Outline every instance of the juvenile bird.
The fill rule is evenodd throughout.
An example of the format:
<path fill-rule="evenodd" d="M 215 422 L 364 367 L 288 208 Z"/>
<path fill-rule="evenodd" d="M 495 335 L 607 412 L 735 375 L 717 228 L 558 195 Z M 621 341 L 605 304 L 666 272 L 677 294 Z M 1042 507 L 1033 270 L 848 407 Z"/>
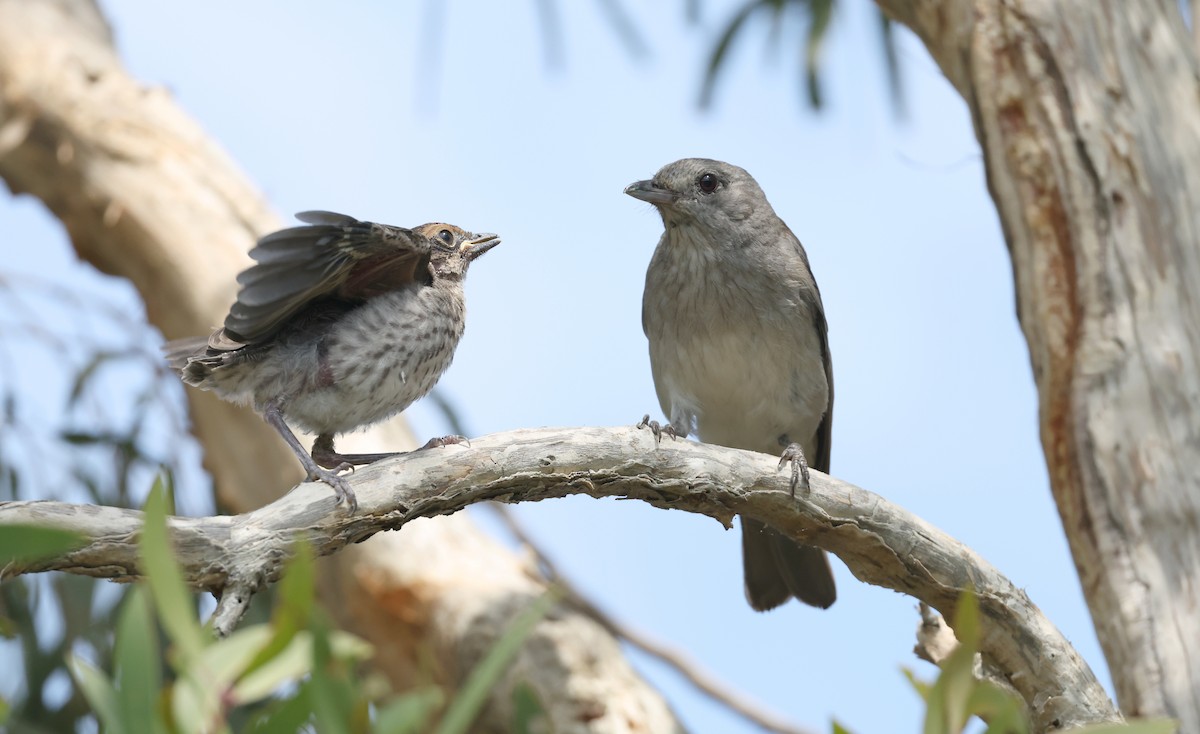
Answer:
<path fill-rule="evenodd" d="M 237 277 L 242 287 L 222 327 L 210 336 L 171 341 L 165 348 L 169 364 L 186 382 L 233 402 L 253 405 L 294 451 L 310 478 L 331 484 L 338 502 L 354 513 L 358 500 L 340 472 L 396 454 L 339 454 L 334 448 L 334 436 L 389 418 L 429 392 L 448 367 L 465 327 L 463 280 L 470 263 L 501 242 L 495 234 L 476 235 L 449 224 L 429 223 L 410 229 L 367 222 L 331 212 L 311 211 L 296 215 L 309 226 L 292 227 L 264 236 L 249 254 L 257 262 Z M 317 436 L 310 455 L 285 423 L 286 419 Z M 461 437 L 433 438 L 425 447 L 457 442 Z"/>
<path fill-rule="evenodd" d="M 829 470 L 833 385 L 826 321 L 820 295 L 801 243 L 771 207 L 757 182 L 742 168 L 712 159 L 681 159 L 662 168 L 653 178 L 627 186 L 624 193 L 656 206 L 666 227 L 647 270 L 642 316 L 657 394 L 673 435 L 686 436 L 693 432 L 704 442 L 768 453 L 784 452 L 782 462 L 793 461 L 793 492 L 800 477 L 807 484 L 808 464 L 825 473 Z M 742 517 L 745 593 L 751 608 L 765 612 L 793 598 L 824 609 L 837 599 L 829 561 L 822 550 L 800 545 L 758 522 Z"/>

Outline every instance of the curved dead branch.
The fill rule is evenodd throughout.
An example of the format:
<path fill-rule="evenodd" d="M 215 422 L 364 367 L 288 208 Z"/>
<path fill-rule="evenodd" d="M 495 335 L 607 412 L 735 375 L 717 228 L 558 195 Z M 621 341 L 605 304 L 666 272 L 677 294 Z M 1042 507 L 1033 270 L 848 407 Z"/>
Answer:
<path fill-rule="evenodd" d="M 656 448 L 650 433 L 629 428 L 521 429 L 474 440 L 470 448 L 459 446 L 413 453 L 361 469 L 351 478 L 361 509 L 352 517 L 337 509 L 326 485 L 307 483 L 265 508 L 233 517 L 171 518 L 172 536 L 187 580 L 193 587 L 220 593 L 233 578 L 243 594 L 250 579 L 260 584 L 275 580 L 295 536 L 305 537 L 319 554 L 330 554 L 382 531 L 399 529 L 415 518 L 450 514 L 478 501 L 527 502 L 576 494 L 637 499 L 657 507 L 706 514 L 728 527 L 738 514 L 764 522 L 800 541 L 836 553 L 859 580 L 912 595 L 951 618 L 959 595 L 970 586 L 979 597 L 983 635 L 981 651 L 985 665 L 999 672 L 1026 701 L 1039 731 L 1119 718 L 1092 671 L 1024 592 L 963 544 L 905 510 L 868 491 L 814 471 L 811 491 L 791 498 L 786 476 L 777 474 L 773 457 L 687 441 L 666 441 Z M 57 570 L 130 581 L 141 574 L 135 539 L 141 520 L 137 511 L 51 502 L 19 502 L 0 505 L 0 524 L 30 523 L 75 530 L 90 540 L 85 546 L 59 557 L 7 568 L 6 575 Z"/>

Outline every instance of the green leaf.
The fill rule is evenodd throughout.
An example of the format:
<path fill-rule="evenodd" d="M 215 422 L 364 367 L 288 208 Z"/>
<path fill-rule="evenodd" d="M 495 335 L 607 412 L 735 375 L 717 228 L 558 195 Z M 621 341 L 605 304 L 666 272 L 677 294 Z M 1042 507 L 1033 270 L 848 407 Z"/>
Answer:
<path fill-rule="evenodd" d="M 832 734 L 851 734 L 850 730 L 845 727 L 835 720 L 832 723 Z"/>
<path fill-rule="evenodd" d="M 238 704 L 250 703 L 267 697 L 289 682 L 297 681 L 312 672 L 314 668 L 313 635 L 307 631 L 301 631 L 294 636 L 290 644 L 256 667 L 253 671 L 240 677 L 230 694 L 231 701 Z M 331 657 L 344 661 L 357 661 L 367 659 L 373 652 L 371 645 L 360 638 L 348 633 L 336 631 L 329 635 L 328 642 Z M 244 637 L 252 634 L 257 638 L 259 646 L 269 644 L 269 629 L 263 625 L 236 632 L 227 639 L 234 640 L 240 631 Z M 245 660 L 259 660 L 256 655 L 237 652 Z"/>
<path fill-rule="evenodd" d="M 218 731 L 226 731 L 228 727 L 220 717 L 222 710 L 222 691 L 202 680 L 202 676 L 184 670 L 171 689 L 169 704 L 172 732 L 180 732 L 186 734 L 208 734 L 213 731 L 214 722 L 221 722 L 222 726 Z"/>
<path fill-rule="evenodd" d="M 514 712 L 514 722 L 512 731 L 516 734 L 532 734 L 535 720 L 540 716 L 544 715 L 544 708 L 534 689 L 526 683 L 520 683 L 513 692 Z"/>
<path fill-rule="evenodd" d="M 54 575 L 51 579 L 51 586 L 62 615 L 64 643 L 86 636 L 95 629 L 98 620 L 93 615 L 96 591 L 100 584 L 97 579 L 64 573 Z M 117 608 L 113 608 L 105 617 L 106 626 L 115 627 L 118 609 L 129 595 L 131 589 L 136 587 L 131 585 L 126 587 Z"/>
<path fill-rule="evenodd" d="M 190 668 L 192 662 L 210 641 L 196 619 L 191 596 L 185 584 L 179 567 L 174 558 L 167 531 L 167 514 L 164 482 L 159 477 L 146 500 L 144 525 L 139 543 L 143 562 L 154 603 L 160 620 L 169 637 L 179 649 L 182 659 L 176 662 L 176 669 L 181 672 Z"/>
<path fill-rule="evenodd" d="M 918 678 L 914 672 L 908 668 L 901 668 L 902 673 L 924 701 L 928 701 L 929 694 L 932 690 L 932 685 Z"/>
<path fill-rule="evenodd" d="M 960 643 L 959 650 L 965 647 L 970 649 L 972 655 L 978 651 L 979 643 L 981 638 L 979 600 L 973 589 L 967 588 L 960 596 L 955 610 L 952 628 Z"/>
<path fill-rule="evenodd" d="M 271 628 L 274 632 L 270 640 L 260 651 L 258 655 L 246 668 L 243 674 L 248 675 L 264 665 L 289 645 L 297 633 L 309 625 L 315 594 L 315 567 L 311 547 L 301 539 L 296 541 L 292 556 L 277 588 L 276 605 L 272 615 Z"/>
<path fill-rule="evenodd" d="M 820 81 L 821 61 L 824 40 L 832 18 L 833 8 L 833 0 L 809 0 L 810 20 L 805 48 L 805 74 L 810 106 L 818 111 L 822 106 L 823 101 Z"/>
<path fill-rule="evenodd" d="M 535 626 L 560 598 L 562 592 L 552 587 L 521 612 L 506 631 L 468 677 L 462 689 L 452 702 L 445 714 L 437 730 L 437 734 L 462 734 L 467 732 L 493 687 Z"/>
<path fill-rule="evenodd" d="M 735 14 L 727 26 L 710 57 L 705 73 L 700 99 L 700 106 L 706 108 L 711 105 L 717 75 L 723 64 L 734 39 L 738 34 L 752 14 L 764 6 L 762 0 L 748 0 Z"/>
<path fill-rule="evenodd" d="M 0 726 L 3 726 L 8 720 L 11 713 L 11 704 L 4 698 L 0 696 Z"/>
<path fill-rule="evenodd" d="M 1178 724 L 1175 720 L 1167 719 L 1141 719 L 1119 724 L 1115 723 L 1095 724 L 1072 730 L 1072 734 L 1175 734 L 1178 730 Z"/>
<path fill-rule="evenodd" d="M 145 722 L 146 731 L 165 731 L 157 714 L 158 695 L 162 685 L 162 675 L 157 626 L 153 619 L 145 589 L 136 586 L 127 595 L 118 620 L 114 656 L 118 700 L 123 720 L 127 722 Z"/>
<path fill-rule="evenodd" d="M 117 693 L 110 679 L 99 669 L 78 655 L 72 654 L 68 656 L 68 668 L 99 722 L 107 732 L 126 732 L 121 719 Z"/>
<path fill-rule="evenodd" d="M 344 647 L 346 640 L 356 640 L 360 648 L 370 649 L 368 645 L 344 633 L 330 633 L 327 622 L 319 616 L 315 616 L 310 627 L 312 651 L 312 673 L 307 688 L 316 718 L 318 730 L 325 734 L 349 734 L 369 731 L 369 708 L 367 700 L 358 693 L 358 687 L 351 675 L 351 658 Z"/>
<path fill-rule="evenodd" d="M 262 710 L 247 723 L 246 731 L 259 732 L 266 734 L 291 734 L 309 730 L 304 726 L 312 720 L 312 709 L 305 688 L 301 687 L 295 695 L 274 701 Z"/>
<path fill-rule="evenodd" d="M 232 688 L 235 682 L 243 677 L 247 668 L 269 642 L 271 637 L 271 631 L 268 626 L 260 624 L 237 629 L 224 639 L 217 641 L 205 648 L 196 659 L 197 666 L 205 670 L 208 676 L 206 683 L 224 690 Z M 304 675 L 308 669 L 304 669 L 297 677 Z"/>
<path fill-rule="evenodd" d="M 1030 734 L 1023 702 L 1001 687 L 986 681 L 977 681 L 968 701 L 967 708 L 969 714 L 982 717 L 988 724 L 985 734 Z"/>
<path fill-rule="evenodd" d="M 445 695 L 439 687 L 428 687 L 409 692 L 389 702 L 378 710 L 373 731 L 379 734 L 418 734 L 429 730 L 429 724 L 434 714 L 443 706 Z"/>
<path fill-rule="evenodd" d="M 13 525 L 0 525 L 0 567 L 12 563 L 27 563 L 44 558 L 56 556 L 83 545 L 86 539 L 80 534 L 63 529 L 15 524 Z"/>
<path fill-rule="evenodd" d="M 624 43 L 628 52 L 637 59 L 649 55 L 649 47 L 639 31 L 637 26 L 618 0 L 598 0 L 597 5 L 616 33 L 617 37 Z"/>
<path fill-rule="evenodd" d="M 956 606 L 953 628 L 959 644 L 941 664 L 941 673 L 932 685 L 920 681 L 911 670 L 904 669 L 904 674 L 927 703 L 924 734 L 960 734 L 972 716 L 981 716 L 988 721 L 987 734 L 1028 734 L 1028 724 L 1023 703 L 1007 690 L 988 682 L 978 680 L 975 676 L 975 657 L 981 636 L 979 600 L 969 588 L 960 597 Z"/>
<path fill-rule="evenodd" d="M 345 694 L 344 688 L 331 679 L 314 673 L 314 678 L 304 687 L 315 717 L 317 729 L 322 734 L 351 734 L 350 722 L 352 703 Z"/>
<path fill-rule="evenodd" d="M 292 554 L 277 588 L 279 597 L 276 613 L 285 613 L 297 619 L 302 626 L 307 626 L 314 603 L 315 591 L 315 564 L 311 547 L 304 539 L 298 539 L 294 544 Z"/>
<path fill-rule="evenodd" d="M 977 683 L 974 673 L 974 660 L 979 638 L 979 622 L 978 601 L 973 591 L 967 590 L 960 597 L 955 611 L 953 629 L 960 643 L 941 664 L 942 670 L 927 697 L 927 709 L 925 734 L 957 734 L 962 731 L 970 717 L 969 701 Z"/>

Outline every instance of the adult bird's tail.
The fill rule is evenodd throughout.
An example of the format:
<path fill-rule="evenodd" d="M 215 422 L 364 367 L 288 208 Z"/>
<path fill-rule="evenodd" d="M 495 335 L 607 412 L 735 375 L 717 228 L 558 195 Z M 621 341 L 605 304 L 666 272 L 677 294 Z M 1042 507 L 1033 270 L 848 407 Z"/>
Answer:
<path fill-rule="evenodd" d="M 836 599 L 836 590 L 829 561 L 824 551 L 815 547 L 798 545 L 791 539 L 759 522 L 742 517 L 742 529 L 745 593 L 750 606 L 757 611 L 767 611 L 781 605 L 793 597 L 810 606 L 829 608 Z"/>

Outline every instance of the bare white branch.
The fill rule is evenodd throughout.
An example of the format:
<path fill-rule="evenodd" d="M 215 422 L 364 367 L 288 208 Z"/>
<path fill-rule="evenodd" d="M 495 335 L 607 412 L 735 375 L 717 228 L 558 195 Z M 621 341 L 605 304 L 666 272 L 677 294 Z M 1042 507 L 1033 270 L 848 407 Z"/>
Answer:
<path fill-rule="evenodd" d="M 187 579 L 194 588 L 221 592 L 228 579 L 274 581 L 294 537 L 306 537 L 319 555 L 329 554 L 381 531 L 398 529 L 415 518 L 450 514 L 479 501 L 523 502 L 581 494 L 638 499 L 657 507 L 706 514 L 727 526 L 739 514 L 761 521 L 806 544 L 819 546 L 839 556 L 859 580 L 909 594 L 951 617 L 960 594 L 970 586 L 980 598 L 983 665 L 999 672 L 1025 700 L 1040 731 L 1120 718 L 1092 671 L 1025 593 L 967 547 L 917 517 L 870 492 L 814 471 L 811 491 L 792 498 L 787 477 L 777 473 L 774 457 L 686 441 L 667 441 L 656 447 L 649 433 L 629 428 L 523 429 L 479 438 L 470 448 L 458 446 L 418 452 L 363 468 L 351 478 L 361 509 L 354 517 L 335 509 L 332 492 L 322 484 L 304 484 L 273 504 L 240 516 L 171 520 L 172 537 Z M 89 544 L 61 557 L 9 568 L 7 574 L 57 570 L 120 579 L 135 579 L 141 572 L 134 539 L 141 520 L 138 512 L 51 502 L 19 502 L 0 505 L 0 524 L 27 523 L 72 529 L 87 536 Z"/>

